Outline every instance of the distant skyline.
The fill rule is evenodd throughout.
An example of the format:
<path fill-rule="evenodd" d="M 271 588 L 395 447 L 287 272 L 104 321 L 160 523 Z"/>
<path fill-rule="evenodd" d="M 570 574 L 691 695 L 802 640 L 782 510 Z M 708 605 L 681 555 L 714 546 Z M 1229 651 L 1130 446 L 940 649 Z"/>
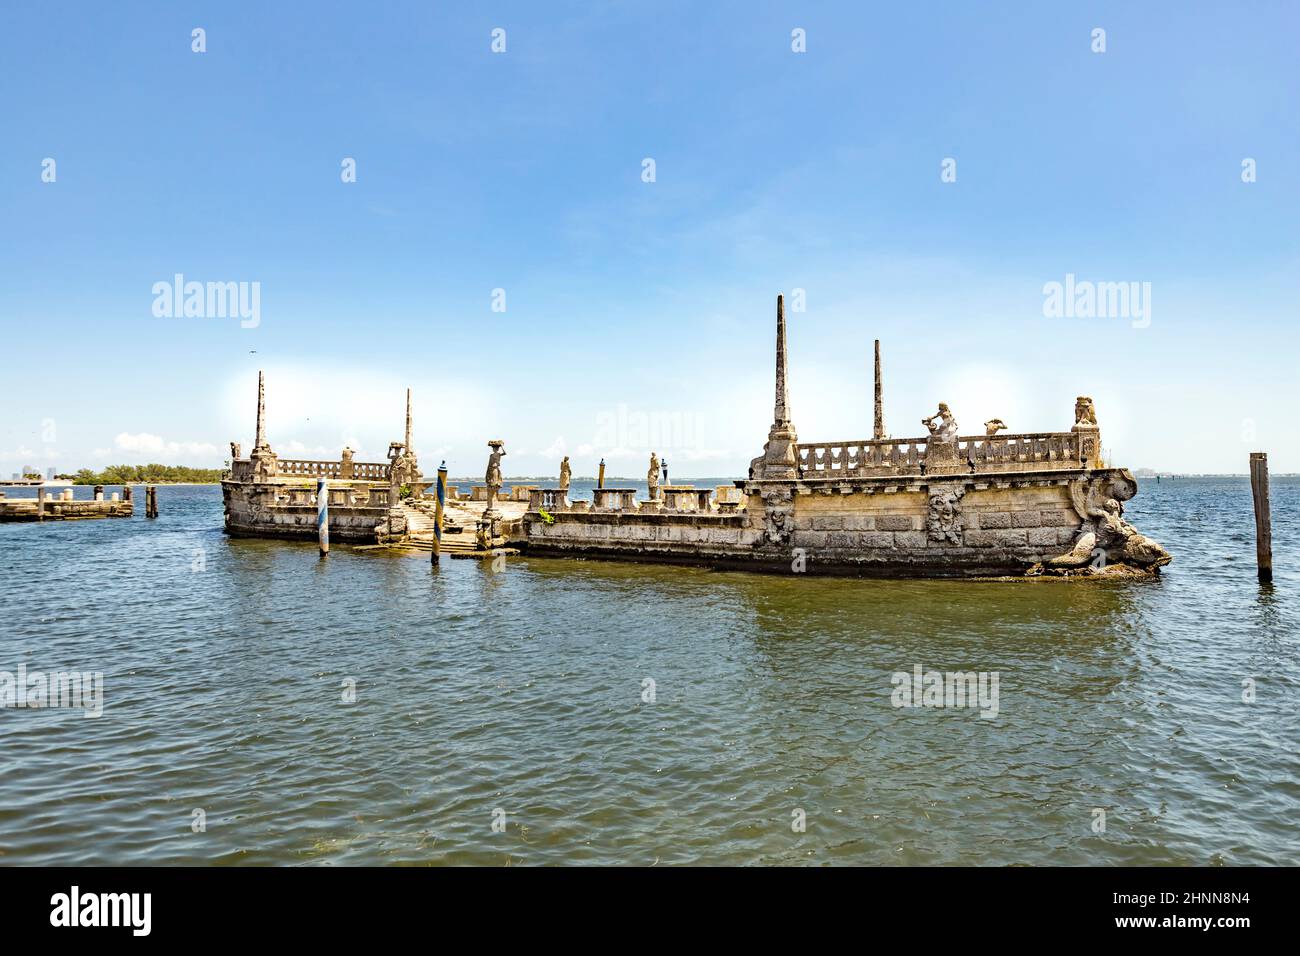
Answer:
<path fill-rule="evenodd" d="M 1274 474 L 1300 471 L 1300 230 L 1300 74 L 1294 50 L 1300 16 L 1295 4 L 932 4 L 921 8 L 756 3 L 613 5 L 517 2 L 460 7 L 410 3 L 302 8 L 252 4 L 13 7 L 0 34 L 6 148 L 0 151 L 0 213 L 8 240 L 0 264 L 0 324 L 4 347 L 0 474 L 154 462 L 218 468 L 235 440 L 252 447 L 257 369 L 267 371 L 269 441 L 283 457 L 381 459 L 402 430 L 405 388 L 414 388 L 415 446 L 427 473 L 444 457 L 455 476 L 480 473 L 492 438 L 505 439 L 509 475 L 554 474 L 566 453 L 576 475 L 592 475 L 603 455 L 611 475 L 642 476 L 651 450 L 669 460 L 674 478 L 739 476 L 762 447 L 771 418 L 775 294 L 787 294 L 792 419 L 803 442 L 869 438 L 872 424 L 872 339 L 882 339 L 886 430 L 897 438 L 924 435 L 920 419 L 947 401 L 966 435 L 999 416 L 1013 432 L 1068 430 L 1076 395 L 1093 396 L 1108 458 L 1124 467 L 1187 473 L 1245 473 L 1249 451 L 1267 450 Z M 186 317 L 185 282 L 201 283 L 201 313 Z"/>

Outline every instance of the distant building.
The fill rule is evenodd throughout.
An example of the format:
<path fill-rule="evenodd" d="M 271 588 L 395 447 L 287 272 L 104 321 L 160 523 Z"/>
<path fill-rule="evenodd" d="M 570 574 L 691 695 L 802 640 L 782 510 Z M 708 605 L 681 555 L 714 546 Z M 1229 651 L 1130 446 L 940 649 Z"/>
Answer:
<path fill-rule="evenodd" d="M 56 476 L 56 468 L 52 466 L 47 469 L 46 476 L 47 480 L 54 480 Z"/>

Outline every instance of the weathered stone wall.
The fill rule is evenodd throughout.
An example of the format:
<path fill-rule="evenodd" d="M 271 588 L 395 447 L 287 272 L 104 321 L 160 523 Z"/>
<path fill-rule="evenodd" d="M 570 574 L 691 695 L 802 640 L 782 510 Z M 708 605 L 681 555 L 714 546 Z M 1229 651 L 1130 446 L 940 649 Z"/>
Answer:
<path fill-rule="evenodd" d="M 928 490 L 904 490 L 895 492 L 795 493 L 793 546 L 814 549 L 838 548 L 859 549 L 952 549 L 954 542 L 928 540 Z M 1017 488 L 984 488 L 966 491 L 961 502 L 960 525 L 961 547 L 974 548 L 1036 547 L 1049 549 L 1072 543 L 1082 521 L 1072 507 L 1066 487 L 1052 485 Z M 750 496 L 758 499 L 752 511 L 762 511 L 761 497 Z"/>
<path fill-rule="evenodd" d="M 753 530 L 744 514 L 723 515 L 719 514 L 695 515 L 573 512 L 552 515 L 553 522 L 548 523 L 535 512 L 524 516 L 524 528 L 528 550 L 542 553 L 593 554 L 668 560 L 706 560 L 710 558 L 727 559 L 752 548 L 761 533 Z"/>

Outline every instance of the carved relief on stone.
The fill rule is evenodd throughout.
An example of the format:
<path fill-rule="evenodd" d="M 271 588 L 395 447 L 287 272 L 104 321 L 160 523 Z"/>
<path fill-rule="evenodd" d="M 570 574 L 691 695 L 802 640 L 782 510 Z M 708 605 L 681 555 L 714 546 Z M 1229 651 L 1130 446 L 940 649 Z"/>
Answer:
<path fill-rule="evenodd" d="M 762 496 L 764 508 L 764 532 L 763 545 L 783 546 L 788 543 L 794 529 L 793 502 L 790 489 L 781 489 Z"/>
<path fill-rule="evenodd" d="M 1069 489 L 1072 504 L 1076 512 L 1085 522 L 1094 521 L 1102 513 L 1105 502 L 1110 498 L 1122 502 L 1133 498 L 1137 491 L 1136 481 L 1127 470 L 1120 470 L 1109 477 L 1076 479 L 1070 482 Z"/>
<path fill-rule="evenodd" d="M 927 532 L 929 540 L 937 542 L 946 542 L 957 545 L 962 544 L 962 513 L 961 500 L 965 493 L 965 487 L 958 485 L 931 487 L 928 496 Z"/>
<path fill-rule="evenodd" d="M 252 475 L 253 481 L 264 481 L 276 476 L 278 472 L 278 457 L 268 449 L 260 453 L 255 449 L 254 453 L 250 455 L 250 459 L 253 463 Z"/>
<path fill-rule="evenodd" d="M 1084 436 L 1080 442 L 1080 460 L 1086 463 L 1091 463 L 1097 458 L 1097 446 L 1096 439 L 1090 436 Z"/>

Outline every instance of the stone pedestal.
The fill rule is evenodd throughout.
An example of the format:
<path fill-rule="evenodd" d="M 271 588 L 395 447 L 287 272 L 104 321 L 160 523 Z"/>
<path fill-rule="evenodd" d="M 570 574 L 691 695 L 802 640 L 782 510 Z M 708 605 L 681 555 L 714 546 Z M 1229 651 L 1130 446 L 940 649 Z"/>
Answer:
<path fill-rule="evenodd" d="M 1090 468 L 1101 468 L 1105 466 L 1101 456 L 1100 428 L 1096 425 L 1092 424 L 1076 424 L 1071 430 L 1078 436 L 1079 448 L 1079 456 L 1082 464 Z"/>

